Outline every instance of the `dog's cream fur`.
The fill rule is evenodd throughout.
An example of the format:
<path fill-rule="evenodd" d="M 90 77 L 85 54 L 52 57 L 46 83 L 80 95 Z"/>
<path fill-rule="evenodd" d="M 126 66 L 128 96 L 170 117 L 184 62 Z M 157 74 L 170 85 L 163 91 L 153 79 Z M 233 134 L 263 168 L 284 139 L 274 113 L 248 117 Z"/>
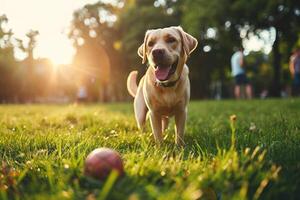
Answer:
<path fill-rule="evenodd" d="M 129 75 L 127 81 L 127 87 L 129 92 L 134 98 L 134 105 L 135 117 L 139 128 L 143 128 L 146 120 L 147 112 L 149 112 L 149 115 L 152 129 L 155 139 L 159 143 L 163 142 L 162 132 L 168 127 L 168 117 L 175 116 L 176 132 L 176 144 L 180 145 L 184 145 L 184 141 L 183 139 L 187 114 L 187 107 L 190 96 L 190 82 L 188 77 L 189 71 L 185 63 L 186 63 L 187 58 L 197 45 L 197 41 L 195 38 L 183 31 L 182 27 L 169 27 L 161 29 L 149 30 L 145 33 L 144 43 L 138 48 L 138 53 L 142 58 L 144 63 L 149 62 L 149 67 L 146 73 L 142 78 L 138 86 L 136 85 L 137 71 L 132 71 Z M 153 55 L 153 51 L 159 49 L 165 51 L 161 62 L 171 66 L 173 64 L 178 62 L 176 70 L 167 80 L 161 81 L 157 80 L 155 73 L 155 69 L 157 64 Z M 163 87 L 160 83 L 168 84 L 168 83 L 177 81 L 173 87 Z"/>

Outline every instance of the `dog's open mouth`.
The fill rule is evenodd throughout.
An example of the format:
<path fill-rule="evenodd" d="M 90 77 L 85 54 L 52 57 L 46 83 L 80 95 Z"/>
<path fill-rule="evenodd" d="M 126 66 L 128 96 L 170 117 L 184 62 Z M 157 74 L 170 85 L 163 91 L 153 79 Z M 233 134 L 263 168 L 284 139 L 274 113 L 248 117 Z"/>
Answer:
<path fill-rule="evenodd" d="M 155 75 L 157 80 L 161 81 L 165 81 L 169 79 L 171 75 L 175 73 L 178 63 L 178 58 L 171 66 L 157 65 L 155 68 Z"/>

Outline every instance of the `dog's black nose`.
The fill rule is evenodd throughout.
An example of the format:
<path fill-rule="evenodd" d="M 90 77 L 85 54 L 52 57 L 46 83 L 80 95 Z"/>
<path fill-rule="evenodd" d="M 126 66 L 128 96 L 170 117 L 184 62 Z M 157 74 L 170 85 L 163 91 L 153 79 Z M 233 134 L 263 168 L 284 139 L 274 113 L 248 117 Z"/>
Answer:
<path fill-rule="evenodd" d="M 164 54 L 165 54 L 165 50 L 163 49 L 156 49 L 152 51 L 152 54 L 155 59 L 159 59 L 163 58 Z"/>

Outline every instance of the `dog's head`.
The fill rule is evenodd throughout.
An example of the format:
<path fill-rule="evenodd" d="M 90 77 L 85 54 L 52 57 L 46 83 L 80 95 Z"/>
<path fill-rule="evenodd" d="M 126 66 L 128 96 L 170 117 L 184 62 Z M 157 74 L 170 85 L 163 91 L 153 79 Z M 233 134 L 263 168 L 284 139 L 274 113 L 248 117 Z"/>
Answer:
<path fill-rule="evenodd" d="M 143 58 L 143 63 L 149 62 L 150 67 L 154 68 L 156 80 L 160 82 L 164 82 L 173 81 L 178 79 L 182 71 L 185 62 L 187 58 L 196 47 L 198 42 L 194 37 L 185 32 L 182 28 L 178 26 L 179 27 L 171 27 L 160 29 L 148 30 L 145 35 L 144 42 L 138 49 L 138 55 Z"/>

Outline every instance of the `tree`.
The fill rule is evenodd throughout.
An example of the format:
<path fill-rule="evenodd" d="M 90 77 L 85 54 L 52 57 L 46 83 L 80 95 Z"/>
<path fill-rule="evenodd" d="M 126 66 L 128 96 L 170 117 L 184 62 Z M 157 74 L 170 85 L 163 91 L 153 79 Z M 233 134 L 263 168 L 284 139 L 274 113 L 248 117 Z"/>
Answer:
<path fill-rule="evenodd" d="M 272 53 L 273 59 L 273 79 L 272 83 L 271 92 L 273 96 L 279 96 L 281 89 L 281 78 L 282 62 L 282 58 L 285 54 L 289 54 L 293 46 L 296 42 L 298 38 L 298 34 L 300 30 L 300 3 L 296 0 L 282 0 L 274 1 L 270 0 L 266 1 L 255 1 L 249 5 L 249 1 L 242 0 L 241 3 L 236 6 L 236 10 L 240 10 L 242 12 L 251 9 L 251 15 L 243 14 L 243 15 L 250 25 L 252 25 L 252 31 L 256 32 L 264 29 L 275 28 L 275 40 L 273 44 L 273 49 Z M 288 47 L 285 52 L 280 51 L 281 46 L 284 41 L 288 42 Z M 289 62 L 286 59 L 285 62 Z"/>
<path fill-rule="evenodd" d="M 218 35 L 217 39 L 220 44 L 223 43 L 221 39 L 224 33 L 230 33 L 230 41 L 236 41 L 232 44 L 237 44 L 241 41 L 240 32 L 242 30 L 246 30 L 248 35 L 251 33 L 259 34 L 263 30 L 275 29 L 275 39 L 273 45 L 272 55 L 273 59 L 273 78 L 271 90 L 273 96 L 279 96 L 281 87 L 281 73 L 282 57 L 288 58 L 285 54 L 289 54 L 298 37 L 300 21 L 300 8 L 297 0 L 277 0 L 279 1 L 267 0 L 263 1 L 257 0 L 250 1 L 244 0 L 235 1 L 231 0 L 212 0 L 208 1 L 200 0 L 187 0 L 182 4 L 184 16 L 183 19 L 184 24 L 188 25 L 188 29 L 193 32 L 197 32 L 198 30 L 202 30 L 202 36 L 209 27 L 213 27 L 217 29 Z M 280 51 L 281 46 L 284 41 L 288 44 L 284 52 Z M 190 12 L 184 12 L 186 9 Z"/>
<path fill-rule="evenodd" d="M 124 62 L 121 62 L 119 51 L 118 38 L 118 31 L 116 31 L 115 26 L 116 16 L 120 8 L 119 4 L 112 4 L 99 2 L 94 4 L 87 5 L 83 8 L 76 11 L 73 16 L 72 28 L 68 36 L 71 38 L 76 49 L 76 53 L 73 64 L 76 70 L 79 70 L 84 73 L 77 78 L 81 80 L 81 85 L 86 85 L 90 90 L 90 94 L 93 96 L 92 99 L 96 100 L 99 92 L 100 92 L 100 100 L 105 101 L 111 100 L 114 95 L 116 99 L 120 96 L 116 90 L 119 86 L 117 80 L 123 80 L 122 74 L 122 66 Z M 123 92 L 126 89 L 122 86 Z"/>
<path fill-rule="evenodd" d="M 34 100 L 37 94 L 37 90 L 36 89 L 37 85 L 37 81 L 35 71 L 35 60 L 33 56 L 33 52 L 37 42 L 36 37 L 38 36 L 39 32 L 35 30 L 30 30 L 26 35 L 27 39 L 28 37 L 28 42 L 25 46 L 23 42 L 23 41 L 19 39 L 17 39 L 18 45 L 17 45 L 27 56 L 22 63 L 23 63 L 23 75 L 21 85 L 21 95 L 23 99 L 23 100 L 28 101 L 30 102 Z"/>
<path fill-rule="evenodd" d="M 8 30 L 4 27 L 8 21 L 7 17 L 5 15 L 1 15 L 3 16 L 0 16 L 0 102 L 3 102 L 14 101 L 16 97 L 18 90 L 18 86 L 16 77 L 16 73 L 18 66 L 14 58 L 14 47 L 12 43 L 12 34 L 13 36 L 12 30 Z"/>

